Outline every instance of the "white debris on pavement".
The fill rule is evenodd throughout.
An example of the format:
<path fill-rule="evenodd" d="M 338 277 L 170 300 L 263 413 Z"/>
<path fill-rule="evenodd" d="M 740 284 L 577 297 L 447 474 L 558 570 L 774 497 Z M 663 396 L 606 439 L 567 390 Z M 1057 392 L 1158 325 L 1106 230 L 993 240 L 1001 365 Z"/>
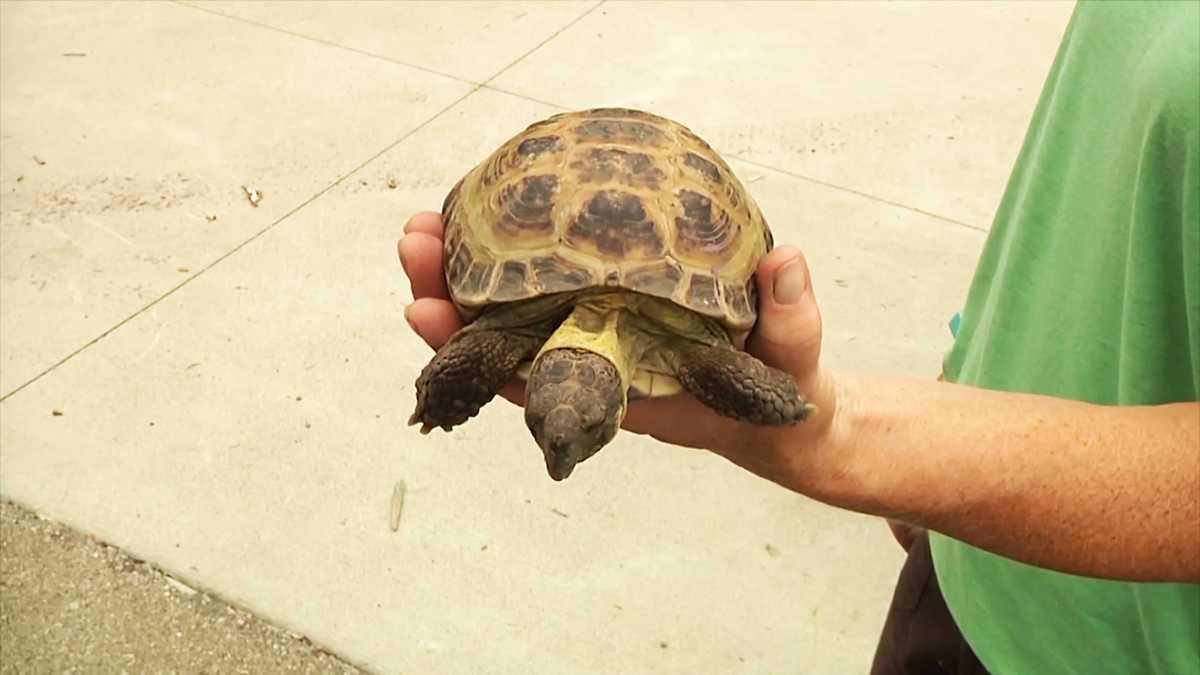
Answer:
<path fill-rule="evenodd" d="M 243 185 L 241 187 L 249 202 L 253 207 L 257 207 L 263 196 L 261 192 L 257 189 L 248 187 Z"/>
<path fill-rule="evenodd" d="M 397 481 L 394 486 L 390 504 L 389 521 L 390 530 L 394 532 L 398 530 L 400 522 L 406 490 L 406 484 L 402 481 Z"/>

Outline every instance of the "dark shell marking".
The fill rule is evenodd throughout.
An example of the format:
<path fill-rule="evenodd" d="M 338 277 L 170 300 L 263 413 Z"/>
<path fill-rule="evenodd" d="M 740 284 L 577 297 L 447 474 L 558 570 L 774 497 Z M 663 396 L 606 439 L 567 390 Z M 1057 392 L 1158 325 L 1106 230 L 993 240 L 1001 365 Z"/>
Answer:
<path fill-rule="evenodd" d="M 562 139 L 554 134 L 542 137 L 530 138 L 517 143 L 515 139 L 511 139 L 488 159 L 481 177 L 481 182 L 484 187 L 489 187 L 504 180 L 505 176 L 516 171 L 529 169 L 545 155 L 553 155 L 564 150 Z"/>
<path fill-rule="evenodd" d="M 586 111 L 587 116 L 597 117 L 616 118 L 626 118 L 646 121 L 657 124 L 668 123 L 666 118 L 643 111 L 626 108 L 611 107 L 609 108 L 596 108 Z"/>
<path fill-rule="evenodd" d="M 685 165 L 696 170 L 708 181 L 715 184 L 722 184 L 724 180 L 720 170 L 716 164 L 707 160 L 692 152 L 687 152 L 683 158 Z"/>
<path fill-rule="evenodd" d="M 647 154 L 614 148 L 591 148 L 570 164 L 570 168 L 576 171 L 580 183 L 607 183 L 615 181 L 627 187 L 635 188 L 658 189 L 661 183 L 666 177 L 665 172 L 657 166 L 652 158 Z"/>
<path fill-rule="evenodd" d="M 677 234 L 676 245 L 689 252 L 697 252 L 707 254 L 719 253 L 728 248 L 736 245 L 739 228 L 738 223 L 734 222 L 726 211 L 714 205 L 708 197 L 690 190 L 683 189 L 679 192 L 678 197 L 683 209 L 683 215 L 676 218 Z"/>
<path fill-rule="evenodd" d="M 552 135 L 548 136 L 526 139 L 517 147 L 517 155 L 524 157 L 534 157 L 549 152 L 554 152 L 562 149 L 561 139 L 557 136 Z"/>
<path fill-rule="evenodd" d="M 506 185 L 500 192 L 501 215 L 497 224 L 497 229 L 504 234 L 511 237 L 534 234 L 545 234 L 553 231 L 555 226 L 551 216 L 559 186 L 559 179 L 555 174 L 525 176 L 519 183 Z"/>
<path fill-rule="evenodd" d="M 598 142 L 650 147 L 663 147 L 668 143 L 665 134 L 657 128 L 641 122 L 617 120 L 596 119 L 582 122 L 574 130 L 577 140 L 581 142 Z"/>
<path fill-rule="evenodd" d="M 641 199 L 638 195 L 614 190 L 601 190 L 594 195 L 566 231 L 565 240 L 568 245 L 586 251 L 594 251 L 606 257 L 617 259 L 640 257 L 661 256 L 665 251 L 664 242 L 653 221 L 648 216 Z"/>

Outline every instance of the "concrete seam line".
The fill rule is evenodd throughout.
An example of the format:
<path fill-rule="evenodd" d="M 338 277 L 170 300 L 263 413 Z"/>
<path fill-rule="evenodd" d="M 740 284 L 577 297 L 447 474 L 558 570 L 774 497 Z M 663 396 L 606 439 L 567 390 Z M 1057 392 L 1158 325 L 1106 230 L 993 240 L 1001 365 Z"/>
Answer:
<path fill-rule="evenodd" d="M 477 85 L 402 135 L 368 158 L 273 221 L 230 249 L 128 316 L 121 320 L 10 391 L 0 396 L 1 403 L 28 387 L 131 321 L 152 308 L 274 228 L 300 210 L 313 202 L 357 173 L 378 158 L 415 134 L 478 91 L 481 87 Z"/>
<path fill-rule="evenodd" d="M 327 46 L 438 76 L 474 86 L 481 84 L 470 79 L 448 73 L 429 67 L 407 62 L 384 55 L 331 41 L 254 20 L 236 16 L 213 9 L 181 0 L 171 0 L 172 4 L 198 11 L 204 12 L 227 19 Z"/>

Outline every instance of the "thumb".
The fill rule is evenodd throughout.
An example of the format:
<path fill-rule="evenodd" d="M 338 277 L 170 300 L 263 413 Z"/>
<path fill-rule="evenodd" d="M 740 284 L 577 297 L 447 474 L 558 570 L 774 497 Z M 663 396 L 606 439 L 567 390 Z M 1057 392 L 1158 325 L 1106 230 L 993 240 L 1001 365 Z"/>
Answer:
<path fill-rule="evenodd" d="M 756 280 L 759 291 L 759 319 L 747 343 L 748 350 L 767 364 L 783 370 L 802 380 L 815 373 L 819 362 L 822 330 L 821 319 L 812 286 L 808 264 L 800 250 L 790 246 L 782 246 L 773 251 L 761 260 L 756 273 Z"/>

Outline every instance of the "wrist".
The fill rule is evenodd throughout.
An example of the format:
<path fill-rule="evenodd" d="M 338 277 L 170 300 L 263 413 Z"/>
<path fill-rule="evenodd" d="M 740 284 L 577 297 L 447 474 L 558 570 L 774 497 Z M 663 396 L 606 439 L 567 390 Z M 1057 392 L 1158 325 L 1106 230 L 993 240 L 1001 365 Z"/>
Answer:
<path fill-rule="evenodd" d="M 859 443 L 863 427 L 870 415 L 864 406 L 868 400 L 863 391 L 865 384 L 861 379 L 847 373 L 822 370 L 817 373 L 805 389 L 816 408 L 812 417 L 803 423 L 791 428 L 776 441 L 781 445 L 777 451 L 789 457 L 788 487 L 819 501 L 836 506 L 858 510 L 856 506 L 863 498 L 864 485 Z"/>

